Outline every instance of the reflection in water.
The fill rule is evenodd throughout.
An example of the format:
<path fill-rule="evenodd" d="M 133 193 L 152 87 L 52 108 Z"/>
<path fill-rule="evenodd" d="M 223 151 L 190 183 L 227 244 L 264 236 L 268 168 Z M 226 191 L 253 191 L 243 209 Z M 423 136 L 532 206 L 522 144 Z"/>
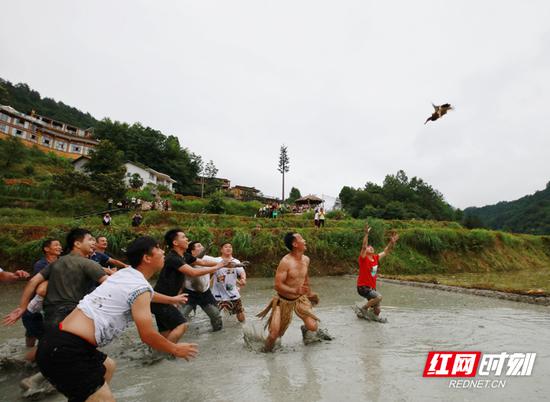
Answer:
<path fill-rule="evenodd" d="M 224 317 L 224 331 L 211 333 L 209 319 L 199 310 L 183 341 L 199 343 L 200 355 L 195 361 L 166 360 L 147 366 L 146 348 L 140 345 L 136 331 L 131 329 L 122 339 L 105 349 L 115 359 L 118 367 L 112 384 L 117 401 L 287 401 L 292 400 L 315 401 L 388 400 L 531 400 L 544 399 L 550 391 L 550 342 L 550 308 L 469 295 L 383 283 L 379 285 L 384 296 L 383 312 L 390 322 L 383 324 L 358 319 L 350 307 L 360 299 L 355 290 L 355 279 L 351 277 L 312 278 L 312 288 L 321 295 L 321 303 L 315 310 L 325 328 L 335 337 L 334 341 L 304 346 L 300 329 L 301 320 L 295 318 L 282 340 L 280 349 L 271 354 L 264 354 L 244 345 L 242 326 L 232 317 Z M 508 379 L 507 388 L 495 390 L 449 390 L 447 380 L 421 378 L 427 354 L 430 350 L 477 350 L 487 353 L 537 352 L 532 377 Z M 251 318 L 263 308 L 272 295 L 272 279 L 250 279 L 242 294 L 248 322 L 260 325 Z M 12 401 L 19 400 L 20 391 L 18 385 L 22 372 L 3 369 L 0 373 L 0 400 Z M 0 316 L 15 308 L 23 285 L 0 286 Z M 23 342 L 23 327 L 19 324 L 11 328 L 0 327 L 0 343 Z M 63 401 L 62 396 L 56 395 L 46 401 Z"/>

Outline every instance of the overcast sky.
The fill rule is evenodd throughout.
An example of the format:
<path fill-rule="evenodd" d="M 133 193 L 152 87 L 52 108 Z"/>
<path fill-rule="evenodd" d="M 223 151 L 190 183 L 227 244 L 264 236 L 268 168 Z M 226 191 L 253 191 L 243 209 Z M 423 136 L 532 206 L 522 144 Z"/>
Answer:
<path fill-rule="evenodd" d="M 277 168 L 280 144 L 288 145 L 291 167 L 286 179 L 286 194 L 293 185 L 302 192 L 337 196 L 343 185 L 361 187 L 368 181 L 381 184 L 386 175 L 404 169 L 409 177 L 418 176 L 443 193 L 449 204 L 461 208 L 511 200 L 544 188 L 550 176 L 550 2 L 546 1 L 259 1 L 121 1 L 27 0 L 3 2 L 0 29 L 0 76 L 14 83 L 25 82 L 42 94 L 102 118 L 141 123 L 179 137 L 181 144 L 217 165 L 220 177 L 230 178 L 232 184 L 254 186 L 268 195 L 281 195 L 281 178 Z M 437 121 L 422 125 L 432 111 L 431 103 L 451 103 L 457 109 Z"/>

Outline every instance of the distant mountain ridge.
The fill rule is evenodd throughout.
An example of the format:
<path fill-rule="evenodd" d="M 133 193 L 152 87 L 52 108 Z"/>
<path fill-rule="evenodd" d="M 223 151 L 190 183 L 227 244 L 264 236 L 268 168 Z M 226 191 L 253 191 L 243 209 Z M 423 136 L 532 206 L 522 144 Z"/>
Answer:
<path fill-rule="evenodd" d="M 503 201 L 493 205 L 489 205 L 482 207 L 471 207 L 464 210 L 465 216 L 473 217 L 477 217 L 483 225 L 492 229 L 508 231 L 520 233 L 539 234 L 550 234 L 550 182 L 548 182 L 544 190 L 538 191 L 531 195 L 527 195 L 515 201 Z"/>

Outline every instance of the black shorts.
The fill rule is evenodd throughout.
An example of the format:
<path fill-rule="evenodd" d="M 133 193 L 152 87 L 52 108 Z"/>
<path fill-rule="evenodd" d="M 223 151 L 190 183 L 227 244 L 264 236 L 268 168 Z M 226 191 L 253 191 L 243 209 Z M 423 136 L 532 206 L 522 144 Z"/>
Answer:
<path fill-rule="evenodd" d="M 44 332 L 44 320 L 41 312 L 32 313 L 26 310 L 22 317 L 22 322 L 26 330 L 25 337 L 33 337 L 39 340 L 43 336 Z"/>
<path fill-rule="evenodd" d="M 370 300 L 380 296 L 380 293 L 379 293 L 374 289 L 370 287 L 366 286 L 358 286 L 357 289 L 358 294 L 367 299 L 368 300 Z"/>
<path fill-rule="evenodd" d="M 186 323 L 187 321 L 183 316 L 179 309 L 178 309 L 172 305 L 166 304 L 155 303 L 151 303 L 151 311 L 155 316 L 159 332 L 163 332 L 168 330 L 172 330 L 182 324 Z"/>
<path fill-rule="evenodd" d="M 217 302 L 212 293 L 210 289 L 208 289 L 204 292 L 200 293 L 201 292 L 196 292 L 185 288 L 183 292 L 188 294 L 188 298 L 187 305 L 194 307 L 198 305 L 202 307 L 212 304 L 217 306 Z"/>
<path fill-rule="evenodd" d="M 49 308 L 44 309 L 44 327 L 46 332 L 50 330 L 54 330 L 58 329 L 59 323 L 65 319 L 76 307 L 76 303 L 75 305 L 68 305 L 60 306 Z"/>
<path fill-rule="evenodd" d="M 106 370 L 104 362 L 108 356 L 97 350 L 96 346 L 77 336 L 57 329 L 48 330 L 39 343 L 36 358 L 37 365 L 44 376 L 56 389 L 67 397 L 70 402 L 84 401 L 106 383 L 104 377 Z"/>

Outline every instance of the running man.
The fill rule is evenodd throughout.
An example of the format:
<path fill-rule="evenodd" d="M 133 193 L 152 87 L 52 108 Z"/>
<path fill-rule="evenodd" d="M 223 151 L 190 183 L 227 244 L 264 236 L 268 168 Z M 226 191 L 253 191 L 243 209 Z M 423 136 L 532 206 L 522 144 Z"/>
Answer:
<path fill-rule="evenodd" d="M 115 362 L 97 349 L 108 344 L 122 333 L 133 319 L 142 342 L 157 350 L 188 360 L 198 354 L 197 345 L 171 342 L 154 330 L 150 308 L 153 292 L 148 279 L 163 267 L 164 253 L 155 239 L 148 237 L 139 237 L 127 249 L 128 260 L 133 268 L 127 268 L 110 277 L 92 293 L 84 297 L 73 311 L 54 330 L 47 332 L 38 347 L 37 362 L 42 374 L 62 393 L 71 401 L 82 401 L 86 400 L 115 401 L 109 385 L 115 370 Z"/>
<path fill-rule="evenodd" d="M 42 311 L 43 298 L 46 293 L 47 282 L 43 282 L 38 288 L 36 294 L 29 304 L 22 317 L 22 321 L 26 331 L 25 336 L 27 347 L 34 347 L 37 339 L 40 339 L 44 333 L 44 325 Z M 61 254 L 62 248 L 60 241 L 56 239 L 48 238 L 42 242 L 43 257 L 34 263 L 33 270 L 34 275 L 39 273 L 51 263 L 55 262 Z M 29 355 L 30 360 L 34 360 L 33 354 Z"/>
<path fill-rule="evenodd" d="M 231 315 L 235 315 L 240 323 L 245 322 L 245 314 L 241 299 L 240 288 L 246 286 L 246 273 L 244 267 L 248 262 L 242 262 L 232 256 L 233 251 L 232 244 L 228 242 L 222 244 L 220 250 L 221 256 L 216 258 L 215 261 L 223 261 L 221 260 L 231 261 L 231 265 L 221 269 L 214 273 L 212 280 L 213 280 L 212 292 L 218 304 L 219 309 L 228 311 Z"/>
<path fill-rule="evenodd" d="M 213 331 L 218 331 L 222 329 L 222 317 L 216 301 L 210 289 L 210 274 L 206 274 L 196 277 L 185 276 L 183 293 L 188 295 L 188 302 L 183 308 L 182 313 L 185 319 L 187 320 L 191 312 L 196 310 L 197 304 L 207 314 L 210 319 Z M 199 258 L 203 261 L 210 261 L 216 263 L 219 261 L 213 257 L 207 256 L 201 257 L 206 250 L 201 243 L 196 241 L 191 241 L 186 252 L 195 258 Z M 194 264 L 192 269 L 200 269 L 200 266 Z"/>
<path fill-rule="evenodd" d="M 382 253 L 376 254 L 373 247 L 368 244 L 368 237 L 371 229 L 367 223 L 365 226 L 365 233 L 359 258 L 359 274 L 357 280 L 357 292 L 363 297 L 367 299 L 367 303 L 357 312 L 358 317 L 370 319 L 383 322 L 388 322 L 385 318 L 380 318 L 380 304 L 382 300 L 382 295 L 376 291 L 376 284 L 379 261 L 390 253 L 399 238 L 398 233 L 393 233 L 388 244 Z"/>
<path fill-rule="evenodd" d="M 25 288 L 21 297 L 20 306 L 4 318 L 4 325 L 13 325 L 23 314 L 27 309 L 29 302 L 42 282 L 48 281 L 46 293 L 43 304 L 45 329 L 55 327 L 71 312 L 86 293 L 91 282 L 102 283 L 107 277 L 100 265 L 88 259 L 93 245 L 93 238 L 88 230 L 79 228 L 70 231 L 67 236 L 66 246 L 70 253 L 61 257 L 44 268 L 31 279 Z"/>
<path fill-rule="evenodd" d="M 307 249 L 306 242 L 299 233 L 289 232 L 284 236 L 284 244 L 291 251 L 282 258 L 276 271 L 274 288 L 277 293 L 265 309 L 256 316 L 263 318 L 272 310 L 266 326 L 269 332 L 264 347 L 265 352 L 271 352 L 277 339 L 283 336 L 291 322 L 294 313 L 303 320 L 302 332 L 305 344 L 321 341 L 334 339 L 326 331 L 318 328 L 319 319 L 313 314 L 312 303 L 318 304 L 319 300 L 318 295 L 312 292 L 309 286 L 309 279 L 308 270 L 310 261 L 309 257 L 304 254 Z"/>
<path fill-rule="evenodd" d="M 168 253 L 156 284 L 154 290 L 169 296 L 175 296 L 179 294 L 182 288 L 185 277 L 198 277 L 202 275 L 213 273 L 225 265 L 225 260 L 219 263 L 213 262 L 204 262 L 188 253 L 186 251 L 189 245 L 189 241 L 185 234 L 180 228 L 168 230 L 164 237 L 165 243 L 169 249 Z M 171 342 L 177 342 L 183 335 L 187 329 L 187 321 L 178 308 L 172 305 L 155 303 L 151 303 L 151 310 L 155 317 L 159 332 Z M 206 266 L 203 268 L 192 268 L 193 264 Z"/>

